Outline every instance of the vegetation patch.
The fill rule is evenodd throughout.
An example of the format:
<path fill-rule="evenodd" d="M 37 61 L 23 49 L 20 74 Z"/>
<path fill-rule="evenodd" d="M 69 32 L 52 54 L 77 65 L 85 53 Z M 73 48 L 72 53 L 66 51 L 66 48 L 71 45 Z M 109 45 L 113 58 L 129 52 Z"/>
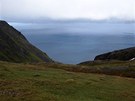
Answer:
<path fill-rule="evenodd" d="M 0 74 L 4 74 L 0 77 L 0 100 L 3 101 L 134 101 L 135 97 L 135 79 L 116 76 L 112 76 L 101 74 L 94 74 L 88 73 L 74 72 L 68 71 L 66 70 L 67 67 L 72 68 L 79 67 L 81 68 L 81 66 L 65 65 L 61 64 L 56 64 L 40 63 L 32 65 L 33 64 L 26 64 L 22 63 L 22 64 L 3 62 L 0 62 Z M 84 68 L 86 66 L 82 66 Z M 65 68 L 65 69 L 61 69 L 61 68 Z"/>

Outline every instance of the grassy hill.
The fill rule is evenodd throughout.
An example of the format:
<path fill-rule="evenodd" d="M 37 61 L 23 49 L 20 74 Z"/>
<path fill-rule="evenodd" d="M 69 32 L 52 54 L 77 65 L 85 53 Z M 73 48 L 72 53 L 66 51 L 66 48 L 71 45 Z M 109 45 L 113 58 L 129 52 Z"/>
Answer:
<path fill-rule="evenodd" d="M 40 61 L 49 62 L 53 62 L 53 60 L 49 58 L 47 54 L 38 49 L 27 41 L 27 39 L 18 31 L 11 26 L 6 22 L 4 21 L 0 21 L 0 60 L 4 61 L 17 62 L 42 62 Z"/>
<path fill-rule="evenodd" d="M 64 70 L 67 66 L 71 68 L 76 67 L 82 67 L 80 66 L 74 65 L 52 64 L 45 63 L 33 64 L 28 64 L 20 63 L 22 64 L 3 62 L 1 60 L 0 65 L 0 101 L 134 101 L 135 97 L 135 79 L 129 78 L 125 78 L 117 76 L 112 76 L 100 74 L 83 73 L 66 71 L 66 69 Z M 57 69 L 59 68 L 64 68 L 62 69 Z"/>

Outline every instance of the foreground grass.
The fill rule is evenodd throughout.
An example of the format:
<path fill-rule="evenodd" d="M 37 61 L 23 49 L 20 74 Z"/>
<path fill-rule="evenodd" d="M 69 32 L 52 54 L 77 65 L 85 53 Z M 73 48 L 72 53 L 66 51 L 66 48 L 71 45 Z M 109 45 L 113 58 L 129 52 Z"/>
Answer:
<path fill-rule="evenodd" d="M 55 65 L 55 64 L 50 66 L 49 64 L 29 65 L 31 64 L 18 64 L 12 63 L 0 62 L 0 101 L 134 101 L 135 97 L 135 79 L 130 78 L 126 78 L 115 76 L 111 76 L 99 74 L 95 74 L 81 73 L 71 72 L 60 69 L 56 69 L 58 68 L 65 65 Z M 73 66 L 71 65 L 67 65 L 66 67 L 69 66 Z"/>

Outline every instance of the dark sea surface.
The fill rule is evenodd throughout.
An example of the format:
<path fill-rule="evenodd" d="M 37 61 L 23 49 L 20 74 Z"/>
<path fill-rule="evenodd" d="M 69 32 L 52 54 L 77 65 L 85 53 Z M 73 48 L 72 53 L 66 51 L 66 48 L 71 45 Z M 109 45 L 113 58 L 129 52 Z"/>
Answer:
<path fill-rule="evenodd" d="M 55 60 L 63 63 L 72 64 L 76 64 L 84 61 L 93 60 L 96 55 L 107 52 L 124 48 L 132 47 L 135 46 L 135 24 L 133 23 L 119 23 L 99 22 L 101 23 L 93 22 L 47 22 L 43 23 L 37 23 L 39 24 L 31 23 L 9 23 L 23 33 L 30 42 L 37 47 L 48 54 L 51 58 Z"/>

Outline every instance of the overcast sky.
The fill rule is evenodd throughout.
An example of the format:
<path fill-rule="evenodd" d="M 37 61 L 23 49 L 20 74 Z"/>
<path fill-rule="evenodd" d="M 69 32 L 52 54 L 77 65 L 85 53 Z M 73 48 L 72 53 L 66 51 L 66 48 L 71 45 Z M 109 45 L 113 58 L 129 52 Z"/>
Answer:
<path fill-rule="evenodd" d="M 11 20 L 9 21 L 20 20 L 24 19 L 23 20 L 44 19 L 48 18 L 57 19 L 94 19 L 98 20 L 103 19 L 115 18 L 130 19 L 128 20 L 134 19 L 135 21 L 135 0 L 0 0 L 0 17 L 5 20 Z"/>

